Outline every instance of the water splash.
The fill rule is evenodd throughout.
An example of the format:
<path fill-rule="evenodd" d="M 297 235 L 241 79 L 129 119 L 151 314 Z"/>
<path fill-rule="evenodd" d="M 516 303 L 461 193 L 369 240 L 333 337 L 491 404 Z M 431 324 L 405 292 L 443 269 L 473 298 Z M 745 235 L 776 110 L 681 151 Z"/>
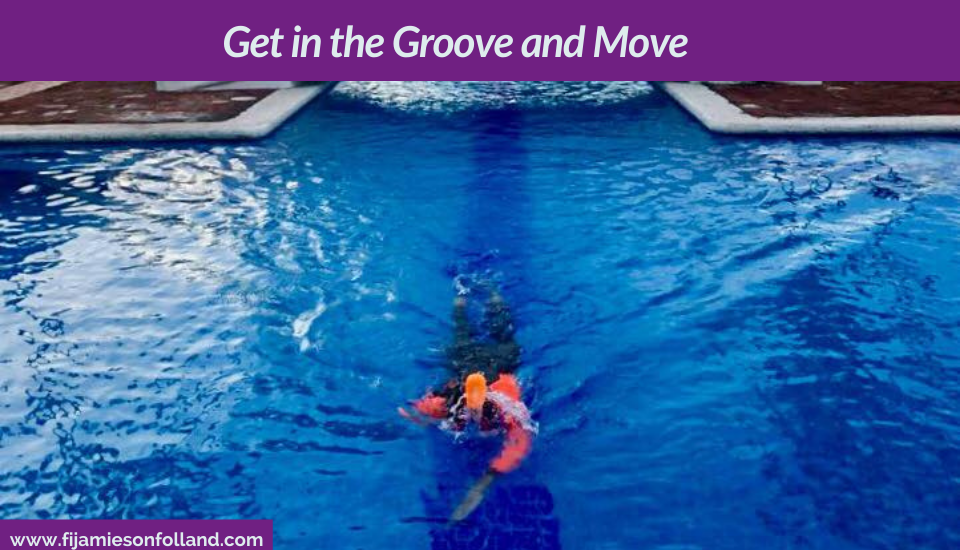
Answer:
<path fill-rule="evenodd" d="M 532 419 L 530 412 L 526 406 L 522 401 L 515 400 L 499 392 L 491 390 L 487 392 L 487 398 L 496 404 L 501 411 L 510 417 L 519 422 L 523 429 L 533 434 L 539 434 L 539 426 L 537 422 Z"/>

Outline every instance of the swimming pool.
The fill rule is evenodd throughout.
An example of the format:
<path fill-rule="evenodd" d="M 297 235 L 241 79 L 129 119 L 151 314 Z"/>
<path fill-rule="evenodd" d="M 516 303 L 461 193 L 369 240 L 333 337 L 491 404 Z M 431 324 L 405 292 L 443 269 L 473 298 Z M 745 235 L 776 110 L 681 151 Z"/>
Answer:
<path fill-rule="evenodd" d="M 0 148 L 0 396 L 0 517 L 167 518 L 273 518 L 279 548 L 375 548 L 952 549 L 960 546 L 960 239 L 960 142 L 955 139 L 741 139 L 709 135 L 662 95 L 641 83 L 346 83 L 265 141 L 245 144 Z M 440 522 L 482 467 L 482 448 L 408 426 L 394 409 L 443 377 L 436 363 L 450 335 L 450 303 L 456 291 L 495 283 L 514 308 L 523 355 L 521 374 L 541 429 L 533 453 L 521 469 L 502 481 L 470 521 L 451 531 Z"/>

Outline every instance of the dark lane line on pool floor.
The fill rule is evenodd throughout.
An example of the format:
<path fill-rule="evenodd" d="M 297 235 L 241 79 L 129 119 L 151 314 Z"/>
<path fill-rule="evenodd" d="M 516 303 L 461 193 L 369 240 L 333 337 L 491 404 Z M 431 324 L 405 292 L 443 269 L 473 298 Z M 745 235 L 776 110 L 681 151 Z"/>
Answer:
<path fill-rule="evenodd" d="M 451 268 L 451 276 L 467 280 L 457 284 L 499 287 L 515 311 L 520 303 L 533 297 L 533 281 L 528 271 L 529 249 L 523 245 L 529 242 L 529 202 L 525 188 L 527 173 L 527 153 L 522 143 L 523 111 L 509 106 L 504 108 L 484 110 L 474 114 L 471 123 L 479 129 L 474 140 L 475 179 L 465 183 L 465 193 L 469 198 L 465 215 L 465 241 L 458 259 Z M 432 550 L 463 549 L 549 549 L 560 548 L 558 519 L 553 515 L 553 498 L 546 486 L 534 481 L 529 462 L 497 482 L 480 506 L 463 522 L 451 526 L 439 525 L 430 529 Z M 462 496 L 473 479 L 480 475 L 484 461 L 473 455 L 485 456 L 490 446 L 469 444 L 452 446 L 447 438 L 432 438 L 430 443 L 438 460 L 437 495 L 434 499 L 424 493 L 425 512 L 432 518 L 449 516 L 452 507 Z M 521 363 L 519 372 L 522 379 L 529 366 Z M 464 472 L 461 476 L 447 476 L 450 470 Z M 529 386 L 523 389 L 528 397 L 531 393 Z"/>

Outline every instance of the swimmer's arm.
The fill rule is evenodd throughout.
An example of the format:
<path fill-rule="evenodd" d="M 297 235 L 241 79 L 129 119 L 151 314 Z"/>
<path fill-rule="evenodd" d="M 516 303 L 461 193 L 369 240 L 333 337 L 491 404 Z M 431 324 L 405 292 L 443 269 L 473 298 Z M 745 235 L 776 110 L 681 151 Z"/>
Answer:
<path fill-rule="evenodd" d="M 486 491 L 498 476 L 516 469 L 528 453 L 531 447 L 531 435 L 518 422 L 510 422 L 507 427 L 507 433 L 503 448 L 497 458 L 492 461 L 489 469 L 470 489 L 467 494 L 451 515 L 450 522 L 453 523 L 461 521 L 474 511 L 482 501 Z"/>
<path fill-rule="evenodd" d="M 447 417 L 448 413 L 445 398 L 429 393 L 421 399 L 410 402 L 414 409 L 420 415 L 416 416 L 411 414 L 404 407 L 398 407 L 398 412 L 401 416 L 421 425 L 424 421 L 435 420 L 440 420 Z"/>
<path fill-rule="evenodd" d="M 464 519 L 476 509 L 482 501 L 486 491 L 500 473 L 490 468 L 470 489 L 464 498 L 451 515 L 450 520 L 451 523 L 459 522 Z"/>
<path fill-rule="evenodd" d="M 508 423 L 503 447 L 500 453 L 491 463 L 491 470 L 500 473 L 507 473 L 517 468 L 529 452 L 531 448 L 531 434 L 517 422 L 513 421 Z"/>

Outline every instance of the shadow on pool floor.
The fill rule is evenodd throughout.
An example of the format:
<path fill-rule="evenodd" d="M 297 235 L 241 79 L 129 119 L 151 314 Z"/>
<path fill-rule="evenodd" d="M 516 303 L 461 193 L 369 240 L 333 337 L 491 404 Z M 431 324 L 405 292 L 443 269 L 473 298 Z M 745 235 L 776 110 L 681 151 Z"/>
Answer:
<path fill-rule="evenodd" d="M 494 486 L 478 509 L 468 518 L 462 522 L 449 526 L 445 524 L 438 525 L 430 530 L 431 550 L 527 550 L 560 549 L 559 522 L 553 515 L 553 499 L 546 487 L 538 484 Z M 444 517 L 449 514 L 449 498 L 434 498 L 424 495 L 426 510 L 432 517 Z M 441 487 L 441 495 L 454 495 L 454 489 L 450 487 Z"/>

